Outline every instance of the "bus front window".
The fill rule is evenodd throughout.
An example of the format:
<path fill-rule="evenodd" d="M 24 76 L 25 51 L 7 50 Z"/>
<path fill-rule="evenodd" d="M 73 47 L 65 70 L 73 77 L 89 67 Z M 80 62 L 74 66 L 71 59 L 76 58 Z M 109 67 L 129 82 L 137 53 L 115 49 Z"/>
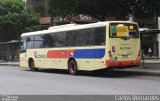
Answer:
<path fill-rule="evenodd" d="M 20 49 L 20 51 L 21 53 L 26 51 L 27 46 L 26 42 L 26 38 L 21 38 Z"/>

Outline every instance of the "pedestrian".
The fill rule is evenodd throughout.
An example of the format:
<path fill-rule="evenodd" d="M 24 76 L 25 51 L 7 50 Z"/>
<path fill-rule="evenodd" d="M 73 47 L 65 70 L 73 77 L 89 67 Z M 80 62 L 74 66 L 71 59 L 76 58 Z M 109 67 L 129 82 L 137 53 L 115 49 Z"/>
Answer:
<path fill-rule="evenodd" d="M 148 50 L 149 57 L 152 57 L 152 49 L 150 47 Z"/>

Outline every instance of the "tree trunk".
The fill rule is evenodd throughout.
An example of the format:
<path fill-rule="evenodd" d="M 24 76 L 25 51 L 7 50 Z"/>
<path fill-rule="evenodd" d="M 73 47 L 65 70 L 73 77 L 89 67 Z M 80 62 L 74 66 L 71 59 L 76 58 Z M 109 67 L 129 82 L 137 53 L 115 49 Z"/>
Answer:
<path fill-rule="evenodd" d="M 50 21 L 50 26 L 53 26 L 53 14 L 51 14 Z"/>

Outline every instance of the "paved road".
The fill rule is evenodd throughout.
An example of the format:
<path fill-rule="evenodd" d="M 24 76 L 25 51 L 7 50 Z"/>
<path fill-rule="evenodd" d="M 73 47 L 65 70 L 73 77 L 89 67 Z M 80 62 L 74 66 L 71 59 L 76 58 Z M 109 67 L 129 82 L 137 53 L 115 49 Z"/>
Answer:
<path fill-rule="evenodd" d="M 79 94 L 84 95 L 99 95 L 104 94 L 102 95 L 121 94 L 119 95 L 126 94 L 134 94 L 138 95 L 149 94 L 160 94 L 160 77 L 152 76 L 146 76 L 130 74 L 126 73 L 124 74 L 120 74 L 117 72 L 108 72 L 104 74 L 98 75 L 97 76 L 92 73 L 81 73 L 80 75 L 76 76 L 69 75 L 66 71 L 56 70 L 41 70 L 37 72 L 33 72 L 28 70 L 29 69 L 23 69 L 19 67 L 7 66 L 0 66 L 0 95 L 10 94 L 15 95 L 30 95 L 34 94 L 39 95 L 79 95 Z"/>

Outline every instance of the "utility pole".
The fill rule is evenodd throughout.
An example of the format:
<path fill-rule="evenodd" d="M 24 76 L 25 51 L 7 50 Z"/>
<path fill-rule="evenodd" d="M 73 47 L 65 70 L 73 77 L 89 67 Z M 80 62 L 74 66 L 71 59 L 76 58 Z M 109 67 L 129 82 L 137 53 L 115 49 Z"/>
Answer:
<path fill-rule="evenodd" d="M 158 34 L 157 35 L 158 46 L 158 50 L 159 52 L 158 51 L 159 57 L 160 59 L 160 33 Z M 158 28 L 160 31 L 160 17 L 158 17 Z"/>

